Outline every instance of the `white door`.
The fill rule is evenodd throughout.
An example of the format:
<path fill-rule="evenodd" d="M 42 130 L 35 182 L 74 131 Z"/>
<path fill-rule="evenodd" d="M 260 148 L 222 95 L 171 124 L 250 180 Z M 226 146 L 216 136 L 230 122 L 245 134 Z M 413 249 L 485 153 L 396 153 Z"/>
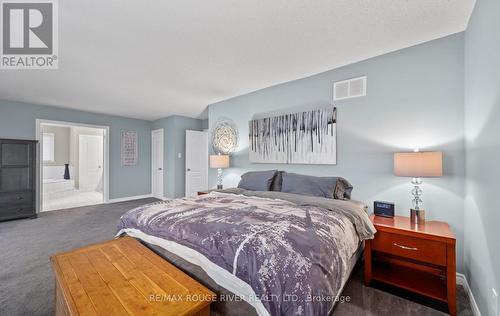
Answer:
<path fill-rule="evenodd" d="M 196 196 L 198 191 L 208 190 L 208 136 L 207 132 L 186 130 L 186 165 L 185 188 L 185 195 L 188 197 Z"/>
<path fill-rule="evenodd" d="M 103 185 L 102 180 L 103 182 L 103 136 L 91 135 L 79 135 L 79 178 L 78 182 L 80 191 L 95 191 L 102 192 Z"/>
<path fill-rule="evenodd" d="M 153 196 L 160 199 L 164 197 L 164 172 L 163 168 L 164 156 L 164 129 L 152 130 L 152 192 Z"/>

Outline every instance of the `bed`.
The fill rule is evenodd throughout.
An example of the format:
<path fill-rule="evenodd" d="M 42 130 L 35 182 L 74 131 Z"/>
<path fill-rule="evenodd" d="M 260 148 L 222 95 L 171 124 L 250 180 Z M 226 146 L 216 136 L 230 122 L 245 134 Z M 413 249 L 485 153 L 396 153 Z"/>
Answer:
<path fill-rule="evenodd" d="M 125 213 L 120 220 L 116 236 L 125 234 L 137 238 L 168 260 L 181 268 L 202 283 L 218 293 L 218 301 L 212 304 L 214 315 L 324 315 L 331 314 L 342 290 L 360 254 L 364 240 L 373 238 L 375 229 L 369 220 L 365 206 L 360 202 L 269 191 L 253 191 L 241 189 L 228 189 L 196 197 L 168 200 L 142 206 Z"/>

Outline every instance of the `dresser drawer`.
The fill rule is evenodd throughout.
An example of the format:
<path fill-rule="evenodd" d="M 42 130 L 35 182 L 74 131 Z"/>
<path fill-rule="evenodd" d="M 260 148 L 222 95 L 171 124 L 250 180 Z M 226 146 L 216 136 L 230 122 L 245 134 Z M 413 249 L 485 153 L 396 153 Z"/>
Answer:
<path fill-rule="evenodd" d="M 17 206 L 0 207 L 0 218 L 5 219 L 10 218 L 23 217 L 33 215 L 35 214 L 35 211 L 32 205 L 21 205 Z"/>
<path fill-rule="evenodd" d="M 33 193 L 31 192 L 23 192 L 19 193 L 0 193 L 0 208 L 1 208 L 8 205 L 22 205 L 31 204 L 33 200 Z"/>
<path fill-rule="evenodd" d="M 443 266 L 446 265 L 446 244 L 440 242 L 429 240 L 400 235 L 379 231 L 375 235 L 372 245 L 373 250 L 374 250 L 390 254 L 419 261 Z"/>

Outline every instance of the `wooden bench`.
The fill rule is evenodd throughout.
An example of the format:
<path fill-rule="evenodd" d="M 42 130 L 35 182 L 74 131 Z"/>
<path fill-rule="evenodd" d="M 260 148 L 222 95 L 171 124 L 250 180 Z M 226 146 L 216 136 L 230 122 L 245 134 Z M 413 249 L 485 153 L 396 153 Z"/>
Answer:
<path fill-rule="evenodd" d="M 128 237 L 123 237 L 118 239 L 86 247 L 69 252 L 56 255 L 50 258 L 55 272 L 56 288 L 56 315 L 185 315 L 206 316 L 210 315 L 210 304 L 215 298 L 215 294 L 188 276 L 180 270 L 144 246 L 135 239 Z"/>

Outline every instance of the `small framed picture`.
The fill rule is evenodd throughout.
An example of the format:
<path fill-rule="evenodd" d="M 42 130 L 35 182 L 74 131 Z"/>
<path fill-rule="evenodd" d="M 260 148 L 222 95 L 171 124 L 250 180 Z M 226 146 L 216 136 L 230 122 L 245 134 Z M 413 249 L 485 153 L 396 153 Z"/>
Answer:
<path fill-rule="evenodd" d="M 137 165 L 138 155 L 138 133 L 135 131 L 122 131 L 121 140 L 121 166 L 133 166 Z"/>

